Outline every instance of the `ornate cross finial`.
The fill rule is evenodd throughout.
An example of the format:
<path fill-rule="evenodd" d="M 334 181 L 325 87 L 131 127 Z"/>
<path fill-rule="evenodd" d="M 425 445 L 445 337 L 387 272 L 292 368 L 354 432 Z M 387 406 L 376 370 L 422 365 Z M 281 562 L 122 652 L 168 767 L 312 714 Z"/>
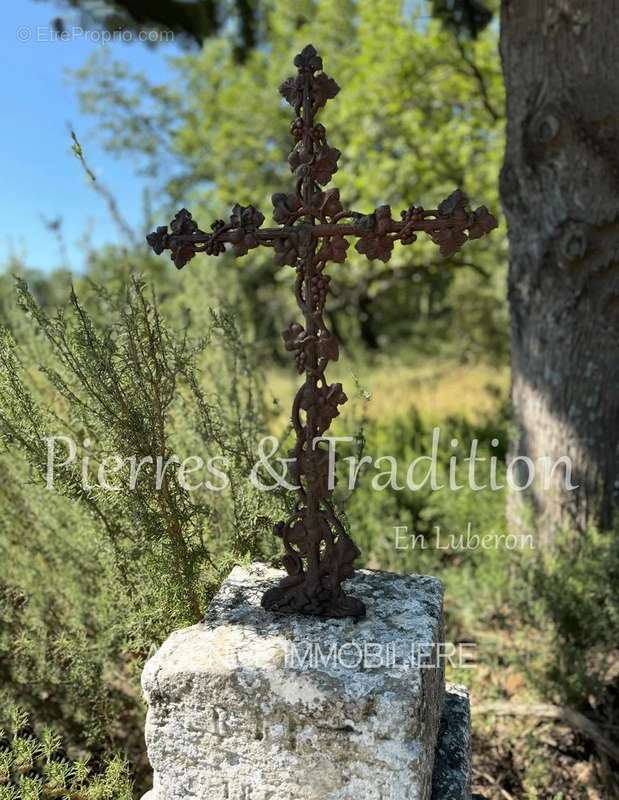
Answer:
<path fill-rule="evenodd" d="M 290 265 L 295 271 L 295 295 L 305 323 L 292 322 L 283 333 L 286 350 L 294 352 L 297 371 L 306 377 L 294 400 L 291 414 L 297 442 L 292 453 L 294 478 L 298 486 L 298 499 L 292 516 L 276 525 L 274 531 L 282 540 L 285 553 L 282 560 L 289 575 L 263 595 L 262 606 L 275 612 L 308 614 L 323 617 L 362 617 L 365 613 L 364 603 L 343 591 L 341 583 L 353 575 L 353 562 L 361 554 L 335 513 L 331 500 L 328 449 L 320 441 L 347 398 L 340 383 L 329 384 L 324 373 L 329 362 L 338 359 L 338 341 L 325 325 L 323 314 L 330 278 L 324 271 L 328 262 L 344 263 L 351 236 L 357 239 L 356 250 L 371 260 L 389 261 L 395 241 L 412 245 L 420 231 L 428 235 L 445 257 L 451 255 L 468 240 L 482 237 L 497 226 L 496 218 L 483 206 L 471 212 L 465 194 L 458 189 L 432 211 L 414 205 L 401 212 L 399 221 L 392 219 L 390 207 L 384 204 L 368 215 L 344 209 L 337 188 L 323 189 L 337 170 L 340 151 L 328 144 L 324 126 L 314 120 L 321 108 L 340 91 L 336 82 L 322 71 L 322 60 L 311 44 L 295 57 L 296 75 L 285 80 L 279 91 L 296 113 L 290 130 L 296 142 L 288 160 L 296 181 L 295 192 L 273 194 L 273 219 L 280 227 L 263 229 L 264 215 L 254 207 L 235 205 L 229 221 L 217 220 L 211 225 L 212 233 L 202 232 L 186 209 L 179 211 L 169 227 L 160 227 L 146 238 L 157 255 L 170 249 L 172 260 L 179 270 L 199 252 L 219 256 L 229 243 L 237 257 L 261 245 L 272 247 L 276 266 Z"/>

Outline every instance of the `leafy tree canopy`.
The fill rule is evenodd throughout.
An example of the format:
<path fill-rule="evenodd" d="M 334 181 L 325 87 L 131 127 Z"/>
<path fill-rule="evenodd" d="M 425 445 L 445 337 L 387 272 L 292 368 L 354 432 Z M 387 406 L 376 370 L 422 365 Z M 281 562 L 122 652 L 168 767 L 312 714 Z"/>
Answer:
<path fill-rule="evenodd" d="M 489 25 L 493 17 L 493 12 L 486 3 L 479 0 L 432 0 L 432 13 L 444 23 L 446 27 L 459 34 L 464 33 L 475 39 Z"/>
<path fill-rule="evenodd" d="M 77 18 L 82 27 L 99 29 L 112 32 L 121 31 L 171 32 L 187 43 L 200 45 L 209 37 L 217 34 L 232 21 L 235 28 L 237 55 L 240 59 L 257 44 L 257 0 L 154 0 L 74 0 L 61 0 L 63 6 L 70 14 L 63 13 L 53 21 L 60 32 L 71 22 L 71 17 Z M 156 43 L 158 38 L 146 39 L 148 43 Z"/>

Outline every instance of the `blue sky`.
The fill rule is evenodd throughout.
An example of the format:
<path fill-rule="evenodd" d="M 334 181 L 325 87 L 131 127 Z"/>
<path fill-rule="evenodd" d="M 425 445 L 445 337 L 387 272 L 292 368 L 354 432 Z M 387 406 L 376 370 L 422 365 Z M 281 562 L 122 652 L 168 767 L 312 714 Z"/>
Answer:
<path fill-rule="evenodd" d="M 2 120 L 0 127 L 0 151 L 2 162 L 0 189 L 0 270 L 12 254 L 22 257 L 27 266 L 48 270 L 61 265 L 58 244 L 41 219 L 62 216 L 71 269 L 78 270 L 84 265 L 79 241 L 88 231 L 94 245 L 117 240 L 117 234 L 102 201 L 92 189 L 71 149 L 69 125 L 76 129 L 92 170 L 115 195 L 126 218 L 133 224 L 141 222 L 143 179 L 133 173 L 131 162 L 110 156 L 97 143 L 94 133 L 95 120 L 80 113 L 75 86 L 66 77 L 65 70 L 81 67 L 92 51 L 104 45 L 78 34 L 68 41 L 53 40 L 50 23 L 61 11 L 54 3 L 21 0 L 4 4 L 0 48 L 0 67 L 3 75 Z M 154 81 L 164 81 L 169 74 L 166 58 L 180 51 L 172 42 L 152 49 L 139 42 L 114 42 L 109 45 L 114 55 L 143 71 Z"/>

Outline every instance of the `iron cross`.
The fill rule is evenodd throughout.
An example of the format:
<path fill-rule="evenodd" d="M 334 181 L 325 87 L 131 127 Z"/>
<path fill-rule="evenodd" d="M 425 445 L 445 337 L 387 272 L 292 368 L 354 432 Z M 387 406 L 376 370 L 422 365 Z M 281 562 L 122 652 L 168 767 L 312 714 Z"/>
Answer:
<path fill-rule="evenodd" d="M 293 402 L 292 419 L 297 441 L 291 454 L 293 478 L 298 487 L 298 497 L 293 515 L 275 525 L 274 533 L 283 540 L 283 563 L 288 575 L 263 595 L 262 606 L 274 612 L 307 614 L 325 618 L 365 616 L 365 606 L 359 599 L 344 592 L 341 583 L 353 575 L 353 562 L 361 554 L 334 511 L 329 480 L 329 454 L 322 439 L 347 398 L 340 383 L 329 384 L 324 373 L 329 362 L 338 360 L 338 342 L 322 318 L 331 278 L 324 272 L 328 262 L 344 263 L 350 238 L 356 238 L 356 250 L 371 260 L 389 261 L 395 241 L 412 245 L 420 231 L 428 235 L 445 257 L 452 254 L 469 239 L 481 238 L 497 226 L 496 218 L 483 206 L 471 212 L 465 194 L 458 189 L 432 211 L 414 205 L 401 212 L 400 219 L 395 221 L 387 204 L 366 215 L 343 208 L 338 188 L 323 189 L 337 170 L 340 151 L 328 144 L 324 126 L 314 121 L 319 110 L 340 91 L 336 82 L 322 71 L 322 60 L 311 44 L 293 59 L 298 74 L 285 80 L 279 91 L 296 113 L 290 131 L 296 141 L 288 160 L 296 181 L 294 192 L 273 194 L 273 219 L 280 227 L 262 228 L 265 217 L 256 207 L 235 205 L 228 222 L 219 219 L 211 225 L 212 233 L 202 232 L 186 209 L 179 210 L 169 228 L 161 226 L 146 239 L 157 255 L 170 249 L 172 262 L 180 269 L 198 253 L 220 255 L 229 243 L 236 257 L 262 245 L 273 248 L 276 266 L 290 265 L 295 271 L 294 292 L 305 323 L 293 322 L 282 332 L 286 349 L 295 354 L 297 372 L 306 377 Z"/>

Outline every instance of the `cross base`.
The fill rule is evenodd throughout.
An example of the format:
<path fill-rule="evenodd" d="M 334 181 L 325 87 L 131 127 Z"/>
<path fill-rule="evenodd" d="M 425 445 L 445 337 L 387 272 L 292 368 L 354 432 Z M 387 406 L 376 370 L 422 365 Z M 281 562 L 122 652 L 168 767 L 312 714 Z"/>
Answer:
<path fill-rule="evenodd" d="M 325 619 L 353 617 L 356 621 L 366 616 L 366 608 L 364 603 L 356 597 L 345 593 L 337 582 L 327 575 L 319 579 L 317 586 L 315 581 L 310 581 L 307 576 L 286 577 L 276 586 L 268 590 L 263 596 L 261 602 L 262 608 L 275 613 L 286 614 L 298 614 L 317 617 Z"/>

